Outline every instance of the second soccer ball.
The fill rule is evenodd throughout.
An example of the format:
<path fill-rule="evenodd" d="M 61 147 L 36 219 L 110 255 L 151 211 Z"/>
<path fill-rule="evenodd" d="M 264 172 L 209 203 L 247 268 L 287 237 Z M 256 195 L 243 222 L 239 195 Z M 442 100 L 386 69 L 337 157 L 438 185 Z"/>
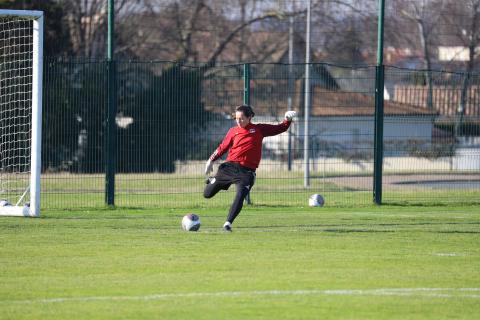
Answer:
<path fill-rule="evenodd" d="M 324 198 L 319 194 L 314 194 L 309 197 L 309 206 L 313 207 L 317 207 L 325 205 L 324 204 Z"/>

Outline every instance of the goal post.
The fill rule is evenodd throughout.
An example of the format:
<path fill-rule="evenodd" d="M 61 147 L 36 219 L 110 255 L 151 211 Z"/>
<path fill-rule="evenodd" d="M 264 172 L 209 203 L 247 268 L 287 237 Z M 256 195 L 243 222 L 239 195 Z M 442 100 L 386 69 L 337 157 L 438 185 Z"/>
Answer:
<path fill-rule="evenodd" d="M 41 153 L 42 95 L 43 57 L 43 12 L 26 10 L 0 10 L 0 216 L 25 216 L 36 217 L 40 215 L 40 187 Z"/>

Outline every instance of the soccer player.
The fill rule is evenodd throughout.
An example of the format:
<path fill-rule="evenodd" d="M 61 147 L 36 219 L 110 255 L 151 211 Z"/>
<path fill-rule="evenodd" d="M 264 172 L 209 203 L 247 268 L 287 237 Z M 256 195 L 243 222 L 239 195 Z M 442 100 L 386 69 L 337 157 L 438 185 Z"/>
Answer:
<path fill-rule="evenodd" d="M 236 184 L 236 194 L 228 214 L 227 219 L 223 226 L 223 231 L 232 232 L 232 223 L 241 211 L 245 197 L 247 196 L 255 181 L 255 172 L 261 160 L 262 144 L 263 137 L 273 136 L 287 131 L 295 115 L 295 111 L 287 111 L 283 122 L 277 125 L 265 124 L 255 124 L 251 122 L 254 115 L 252 108 L 247 105 L 241 105 L 236 108 L 235 113 L 235 118 L 237 125 L 229 130 L 221 143 L 206 162 L 205 173 L 208 176 L 213 170 L 213 163 L 229 150 L 226 161 L 220 165 L 215 176 L 207 179 L 207 184 L 204 190 L 204 198 L 210 198 L 217 194 L 220 190 L 227 190 L 232 184 Z"/>

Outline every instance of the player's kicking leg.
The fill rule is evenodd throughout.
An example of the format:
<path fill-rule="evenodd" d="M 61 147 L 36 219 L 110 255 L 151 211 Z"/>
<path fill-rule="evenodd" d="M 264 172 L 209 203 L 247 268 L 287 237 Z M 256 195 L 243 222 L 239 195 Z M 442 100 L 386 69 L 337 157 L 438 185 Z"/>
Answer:
<path fill-rule="evenodd" d="M 235 180 L 236 184 L 236 194 L 233 202 L 230 208 L 228 216 L 226 221 L 223 226 L 224 231 L 231 232 L 232 230 L 232 224 L 235 219 L 238 215 L 242 209 L 243 205 L 245 199 L 249 193 L 255 181 L 255 173 L 252 171 L 240 169 Z"/>

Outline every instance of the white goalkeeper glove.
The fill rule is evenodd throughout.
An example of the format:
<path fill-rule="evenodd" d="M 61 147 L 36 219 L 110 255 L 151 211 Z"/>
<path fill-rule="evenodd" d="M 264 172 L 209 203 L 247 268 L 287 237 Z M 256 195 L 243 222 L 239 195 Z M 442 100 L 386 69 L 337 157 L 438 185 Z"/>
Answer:
<path fill-rule="evenodd" d="M 206 162 L 205 171 L 205 175 L 209 175 L 213 170 L 213 161 L 210 160 L 210 159 Z"/>
<path fill-rule="evenodd" d="M 295 111 L 287 111 L 285 114 L 285 119 L 288 121 L 292 121 L 293 117 L 297 114 L 296 113 Z"/>

